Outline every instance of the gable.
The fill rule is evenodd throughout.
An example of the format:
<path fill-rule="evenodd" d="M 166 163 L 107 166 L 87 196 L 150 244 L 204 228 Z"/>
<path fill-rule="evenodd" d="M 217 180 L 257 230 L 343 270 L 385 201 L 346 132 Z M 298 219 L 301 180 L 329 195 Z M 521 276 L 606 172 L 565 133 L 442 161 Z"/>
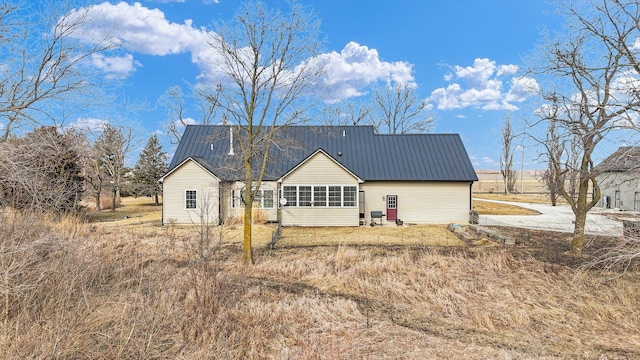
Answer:
<path fill-rule="evenodd" d="M 194 159 L 189 157 L 172 169 L 161 178 L 159 180 L 160 182 L 164 182 L 170 177 L 174 175 L 179 173 L 181 178 L 189 179 L 212 178 L 219 182 L 219 178 L 203 165 Z"/>
<path fill-rule="evenodd" d="M 327 153 L 320 149 L 314 153 L 283 176 L 279 181 L 285 181 L 290 183 L 303 184 L 317 184 L 321 183 L 332 184 L 339 184 L 357 182 L 363 182 L 358 177 L 347 169 L 341 164 L 328 155 Z"/>

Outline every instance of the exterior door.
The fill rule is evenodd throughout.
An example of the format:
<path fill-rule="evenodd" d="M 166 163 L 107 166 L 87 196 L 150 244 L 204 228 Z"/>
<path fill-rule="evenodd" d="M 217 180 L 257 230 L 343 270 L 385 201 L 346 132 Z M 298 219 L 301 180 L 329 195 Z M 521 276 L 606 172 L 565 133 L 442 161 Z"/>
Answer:
<path fill-rule="evenodd" d="M 387 221 L 395 221 L 397 218 L 397 196 L 395 195 L 387 195 L 387 197 L 386 204 L 387 202 L 386 217 Z"/>

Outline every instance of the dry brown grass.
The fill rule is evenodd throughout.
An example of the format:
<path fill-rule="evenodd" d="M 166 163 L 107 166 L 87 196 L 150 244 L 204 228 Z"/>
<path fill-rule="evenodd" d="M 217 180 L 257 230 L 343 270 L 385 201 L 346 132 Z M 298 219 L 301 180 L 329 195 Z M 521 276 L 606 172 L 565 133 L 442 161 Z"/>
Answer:
<path fill-rule="evenodd" d="M 288 227 L 282 229 L 282 238 L 278 243 L 278 247 L 332 245 L 412 245 L 435 246 L 461 246 L 466 244 L 446 229 L 446 225 L 415 225 L 417 226 L 363 227 L 328 227 L 308 228 Z"/>
<path fill-rule="evenodd" d="M 0 357 L 10 359 L 39 358 L 145 359 L 152 358 L 211 359 L 399 359 L 449 358 L 454 359 L 516 358 L 521 359 L 556 358 L 591 359 L 640 358 L 640 289 L 637 284 L 640 273 L 630 271 L 618 277 L 593 270 L 585 271 L 519 254 L 518 248 L 490 247 L 473 248 L 427 246 L 427 242 L 410 246 L 371 241 L 378 234 L 392 238 L 400 230 L 421 232 L 425 241 L 442 235 L 422 227 L 361 229 L 350 235 L 343 229 L 322 229 L 343 242 L 326 246 L 304 246 L 304 240 L 267 251 L 267 239 L 256 244 L 256 264 L 246 268 L 241 266 L 240 226 L 215 228 L 211 235 L 212 257 L 204 263 L 196 258 L 202 238 L 197 227 L 159 226 L 157 222 L 137 223 L 115 222 L 83 224 L 69 218 L 61 222 L 36 216 L 14 216 L 1 212 L 0 233 L 3 240 L 0 253 L 1 287 L 3 326 L 0 341 Z M 350 236 L 367 240 L 370 246 L 351 246 L 344 240 Z M 293 229 L 282 239 L 304 236 L 302 229 Z M 270 226 L 255 226 L 260 236 L 272 233 Z M 203 302 L 202 292 L 207 290 L 209 297 Z"/>

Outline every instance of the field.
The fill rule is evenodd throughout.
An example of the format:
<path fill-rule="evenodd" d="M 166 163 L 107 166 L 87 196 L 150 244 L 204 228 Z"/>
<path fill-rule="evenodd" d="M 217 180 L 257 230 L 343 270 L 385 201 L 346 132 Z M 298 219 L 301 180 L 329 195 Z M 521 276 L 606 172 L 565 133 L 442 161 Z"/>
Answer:
<path fill-rule="evenodd" d="M 0 343 L 0 358 L 183 359 L 528 359 L 640 359 L 640 273 L 635 265 L 623 272 L 581 267 L 594 253 L 616 239 L 591 238 L 584 259 L 569 258 L 567 235 L 541 232 L 511 233 L 520 239 L 515 247 L 473 245 L 457 240 L 443 226 L 337 229 L 284 228 L 283 237 L 272 250 L 269 246 L 273 225 L 256 225 L 255 265 L 241 267 L 241 225 L 209 229 L 196 226 L 160 226 L 158 208 L 145 199 L 124 201 L 119 211 L 90 214 L 88 224 L 74 218 L 48 219 L 36 215 L 0 212 L 3 321 Z"/>

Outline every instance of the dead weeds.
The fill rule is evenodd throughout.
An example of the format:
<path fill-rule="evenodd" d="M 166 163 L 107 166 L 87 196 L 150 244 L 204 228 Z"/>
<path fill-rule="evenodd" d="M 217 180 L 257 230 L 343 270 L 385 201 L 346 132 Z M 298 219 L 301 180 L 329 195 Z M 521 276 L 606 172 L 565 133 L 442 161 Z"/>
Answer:
<path fill-rule="evenodd" d="M 501 230 L 520 239 L 515 247 L 438 246 L 438 237 L 446 235 L 440 228 L 422 227 L 307 229 L 287 228 L 275 249 L 269 249 L 266 241 L 255 246 L 255 265 L 242 267 L 240 226 L 219 228 L 220 243 L 209 262 L 196 261 L 186 245 L 202 240 L 195 227 L 160 226 L 152 223 L 117 227 L 112 224 L 44 223 L 42 219 L 28 218 L 24 224 L 25 229 L 57 229 L 53 231 L 17 232 L 11 221 L 0 221 L 0 229 L 24 249 L 34 248 L 34 254 L 12 251 L 5 240 L 0 265 L 11 286 L 2 287 L 3 302 L 12 306 L 4 312 L 0 352 L 3 358 L 180 358 L 261 359 L 266 358 L 327 359 L 352 359 L 356 358 L 403 359 L 445 358 L 460 359 L 511 358 L 525 359 L 544 358 L 607 359 L 640 358 L 640 292 L 637 269 L 614 276 L 598 269 L 580 269 L 565 252 L 569 244 L 564 234 L 536 231 Z M 586 256 L 599 247 L 613 239 L 596 239 L 588 244 Z M 268 239 L 273 227 L 261 226 L 253 228 Z M 205 304 L 198 300 L 206 289 L 210 296 Z M 18 270 L 11 264 L 25 264 Z"/>

